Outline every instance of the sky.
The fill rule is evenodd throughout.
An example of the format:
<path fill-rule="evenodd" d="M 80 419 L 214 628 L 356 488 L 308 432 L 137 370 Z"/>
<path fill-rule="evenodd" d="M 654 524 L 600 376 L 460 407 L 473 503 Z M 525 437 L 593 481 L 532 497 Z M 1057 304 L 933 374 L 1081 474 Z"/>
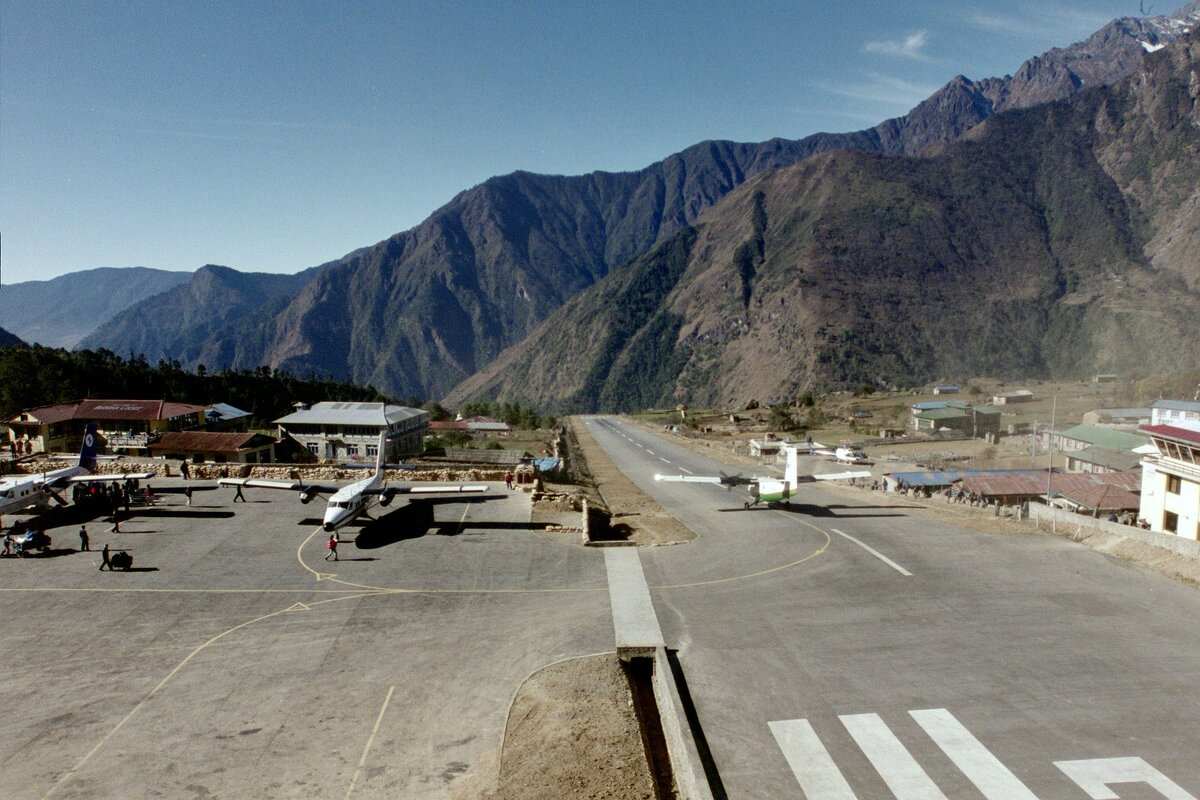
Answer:
<path fill-rule="evenodd" d="M 700 141 L 717 138 L 746 142 L 857 130 L 903 114 L 958 73 L 974 79 L 1010 74 L 1030 56 L 1081 40 L 1114 17 L 1139 15 L 1139 3 L 1102 0 L 952 0 L 917 4 L 880 0 L 761 2 L 408 2 L 201 2 L 0 0 L 0 283 L 8 284 L 99 267 L 141 266 L 190 271 L 212 262 L 245 271 L 296 273 L 416 226 L 461 191 L 513 170 L 565 175 L 639 169 Z M 1160 8 L 1141 0 L 1153 14 L 1170 14 L 1181 2 Z"/>

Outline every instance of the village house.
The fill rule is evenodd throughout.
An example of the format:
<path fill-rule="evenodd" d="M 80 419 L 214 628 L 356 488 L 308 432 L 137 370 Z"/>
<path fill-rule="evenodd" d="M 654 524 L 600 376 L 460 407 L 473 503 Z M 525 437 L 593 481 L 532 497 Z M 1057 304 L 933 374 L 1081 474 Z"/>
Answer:
<path fill-rule="evenodd" d="M 1200 541 L 1200 429 L 1170 425 L 1144 425 L 1140 430 L 1150 437 L 1157 452 L 1142 459 L 1142 468 L 1140 516 L 1154 530 Z"/>
<path fill-rule="evenodd" d="M 244 432 L 176 431 L 162 434 L 158 439 L 150 444 L 150 455 L 167 459 L 186 460 L 192 463 L 231 463 L 242 464 L 269 463 L 274 461 L 274 447 L 276 440 L 272 437 L 257 433 Z"/>
<path fill-rule="evenodd" d="M 205 406 L 164 400 L 87 399 L 24 410 L 8 420 L 8 445 L 11 450 L 27 453 L 52 452 L 78 452 L 87 422 L 96 423 L 99 451 L 113 454 L 149 456 L 149 444 L 165 432 L 203 428 L 205 421 Z"/>
<path fill-rule="evenodd" d="M 327 401 L 308 406 L 302 403 L 296 404 L 296 411 L 274 421 L 281 437 L 290 436 L 316 458 L 326 460 L 374 461 L 378 453 L 379 435 L 386 430 L 388 437 L 385 458 L 392 461 L 421 452 L 429 423 L 429 413 L 425 410 L 374 402 L 333 402 Z"/>

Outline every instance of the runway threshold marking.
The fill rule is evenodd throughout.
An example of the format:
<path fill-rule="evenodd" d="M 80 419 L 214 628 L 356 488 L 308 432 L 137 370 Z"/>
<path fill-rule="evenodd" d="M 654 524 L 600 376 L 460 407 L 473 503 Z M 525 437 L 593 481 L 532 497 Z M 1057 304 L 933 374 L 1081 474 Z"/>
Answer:
<path fill-rule="evenodd" d="M 353 792 L 367 759 L 368 755 L 381 724 L 382 720 L 395 690 L 394 684 L 389 689 L 381 707 L 370 735 L 365 745 L 363 752 L 349 786 L 345 795 L 345 799 L 348 800 Z"/>
<path fill-rule="evenodd" d="M 837 529 L 830 529 L 835 533 L 852 542 L 905 576 L 911 577 L 912 573 L 897 563 L 863 542 Z"/>
<path fill-rule="evenodd" d="M 93 756 L 119 732 L 132 717 L 140 710 L 177 674 L 200 653 L 211 645 L 223 638 L 242 629 L 271 618 L 296 611 L 299 604 L 294 605 L 265 614 L 239 624 L 217 634 L 195 648 L 161 680 L 143 696 L 111 730 L 69 770 L 60 777 L 42 796 L 42 800 L 46 800 L 88 763 Z M 366 596 L 370 593 L 362 593 L 357 595 L 346 595 L 310 603 L 308 610 L 313 606 Z"/>

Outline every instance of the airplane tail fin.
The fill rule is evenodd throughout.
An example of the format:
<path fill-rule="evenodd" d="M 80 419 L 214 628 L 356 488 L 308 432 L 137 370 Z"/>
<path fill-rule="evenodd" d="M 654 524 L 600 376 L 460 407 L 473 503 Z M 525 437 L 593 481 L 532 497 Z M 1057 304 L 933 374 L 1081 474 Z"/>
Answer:
<path fill-rule="evenodd" d="M 386 452 L 387 432 L 386 427 L 380 435 L 378 446 L 375 475 L 377 479 L 382 480 L 383 479 L 386 460 Z"/>
<path fill-rule="evenodd" d="M 81 449 L 78 465 L 90 471 L 94 469 L 96 461 L 96 427 L 94 422 L 89 422 L 86 426 Z"/>
<path fill-rule="evenodd" d="M 798 484 L 798 455 L 796 446 L 788 446 L 785 448 L 787 461 L 786 466 L 785 479 L 792 487 Z"/>

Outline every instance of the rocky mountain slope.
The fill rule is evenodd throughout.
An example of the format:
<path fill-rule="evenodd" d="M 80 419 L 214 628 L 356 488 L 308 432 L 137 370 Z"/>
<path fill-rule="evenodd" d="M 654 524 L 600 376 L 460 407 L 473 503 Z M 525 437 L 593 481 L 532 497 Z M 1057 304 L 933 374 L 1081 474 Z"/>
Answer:
<path fill-rule="evenodd" d="M 816 135 L 797 141 L 778 139 L 758 144 L 703 142 L 636 173 L 601 173 L 572 177 L 516 174 L 495 178 L 459 195 L 418 227 L 347 257 L 259 309 L 202 323 L 205 312 L 225 305 L 194 292 L 172 298 L 182 304 L 179 314 L 156 317 L 153 327 L 143 322 L 164 299 L 152 298 L 120 315 L 86 343 L 120 352 L 142 352 L 149 358 L 177 359 L 188 365 L 255 367 L 264 363 L 303 374 L 311 372 L 351 378 L 397 394 L 437 397 L 490 363 L 505 348 L 519 342 L 568 299 L 697 221 L 700 215 L 748 180 L 823 152 L 853 150 L 896 155 L 919 153 L 954 141 L 1000 109 L 1033 104 L 1129 73 L 1145 50 L 1178 34 L 1184 23 L 1122 19 L 1082 44 L 1029 61 L 1015 75 L 976 84 L 960 76 L 904 117 L 857 133 Z"/>
<path fill-rule="evenodd" d="M 943 151 L 919 159 L 850 152 L 829 153 L 752 178 L 690 226 L 565 304 L 532 336 L 450 394 L 449 403 L 473 396 L 517 400 L 568 410 L 625 409 L 681 402 L 727 404 L 792 397 L 805 388 L 929 380 L 944 375 L 1083 376 L 1097 372 L 1195 369 L 1200 352 L 1200 31 L 1149 57 L 1141 70 L 1121 83 L 1057 103 L 995 116 Z"/>
<path fill-rule="evenodd" d="M 101 268 L 66 274 L 50 280 L 22 282 L 0 286 L 0 316 L 8 329 L 25 340 L 53 347 L 73 347 L 99 324 L 143 300 L 170 289 L 190 279 L 189 273 L 138 267 L 125 268 Z"/>

